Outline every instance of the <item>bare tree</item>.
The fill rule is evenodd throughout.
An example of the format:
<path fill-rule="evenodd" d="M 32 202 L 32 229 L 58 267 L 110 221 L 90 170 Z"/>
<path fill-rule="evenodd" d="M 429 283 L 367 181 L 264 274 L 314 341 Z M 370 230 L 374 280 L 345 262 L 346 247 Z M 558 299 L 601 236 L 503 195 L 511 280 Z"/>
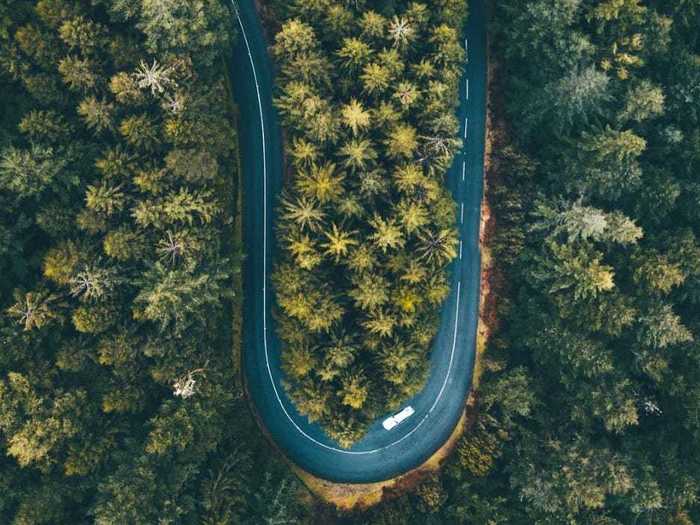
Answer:
<path fill-rule="evenodd" d="M 155 59 L 150 66 L 143 61 L 140 62 L 139 66 L 134 74 L 134 78 L 138 81 L 138 86 L 142 89 L 149 89 L 154 96 L 164 93 L 166 88 L 176 84 L 171 78 L 172 68 L 160 65 Z"/>

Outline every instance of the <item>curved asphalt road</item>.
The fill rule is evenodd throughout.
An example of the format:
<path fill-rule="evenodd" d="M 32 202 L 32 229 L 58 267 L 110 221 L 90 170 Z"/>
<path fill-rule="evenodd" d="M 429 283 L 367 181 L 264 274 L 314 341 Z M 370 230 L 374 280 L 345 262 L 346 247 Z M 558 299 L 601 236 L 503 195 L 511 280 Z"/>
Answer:
<path fill-rule="evenodd" d="M 244 181 L 243 234 L 247 255 L 244 265 L 244 370 L 248 389 L 260 418 L 276 443 L 289 458 L 304 469 L 322 478 L 338 482 L 371 482 L 385 480 L 418 466 L 446 441 L 460 417 L 471 381 L 474 359 L 479 296 L 480 273 L 479 232 L 485 126 L 486 52 L 486 21 L 484 0 L 470 0 L 470 16 L 465 33 L 469 59 L 460 91 L 461 105 L 459 113 L 466 145 L 449 172 L 447 182 L 458 204 L 457 218 L 461 239 L 459 256 L 452 264 L 452 290 L 443 307 L 441 326 L 434 342 L 430 377 L 423 391 L 408 402 L 417 412 L 389 432 L 381 427 L 382 418 L 374 423 L 365 437 L 348 450 L 342 449 L 315 424 L 300 416 L 284 392 L 274 320 L 271 315 L 273 297 L 269 278 L 275 251 L 274 241 L 275 207 L 282 182 L 282 144 L 280 127 L 272 103 L 272 69 L 261 27 L 251 0 L 240 0 L 236 9 L 239 36 L 234 54 L 232 72 L 235 98 L 240 108 L 240 143 Z"/>

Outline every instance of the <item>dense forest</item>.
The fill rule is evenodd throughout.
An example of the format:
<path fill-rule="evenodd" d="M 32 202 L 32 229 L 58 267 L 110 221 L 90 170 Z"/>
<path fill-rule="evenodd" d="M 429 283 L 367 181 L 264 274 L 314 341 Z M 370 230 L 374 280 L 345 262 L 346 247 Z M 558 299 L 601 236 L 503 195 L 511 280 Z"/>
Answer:
<path fill-rule="evenodd" d="M 634 0 L 501 0 L 493 6 L 491 33 L 495 82 L 490 105 L 496 113 L 489 197 L 497 222 L 491 247 L 501 282 L 496 300 L 501 324 L 489 343 L 476 420 L 441 475 L 426 482 L 414 493 L 348 521 L 360 524 L 461 523 L 486 524 L 700 524 L 700 419 L 700 205 L 700 2 L 677 0 L 645 2 Z"/>
<path fill-rule="evenodd" d="M 420 2 L 312 2 L 298 0 L 279 4 L 276 14 L 281 24 L 271 51 L 279 69 L 276 104 L 283 122 L 290 173 L 280 202 L 278 237 L 282 251 L 273 278 L 278 305 L 278 332 L 284 344 L 282 358 L 289 392 L 301 413 L 322 424 L 330 436 L 347 447 L 363 435 L 368 424 L 419 391 L 427 380 L 429 347 L 439 324 L 440 305 L 449 291 L 446 266 L 457 255 L 456 204 L 442 182 L 461 143 L 455 111 L 464 55 L 459 38 L 467 9 L 464 0 L 442 0 L 432 7 Z"/>
<path fill-rule="evenodd" d="M 271 455 L 257 432 L 238 387 L 232 349 L 233 318 L 240 315 L 237 299 L 230 296 L 239 277 L 240 251 L 233 229 L 237 180 L 236 136 L 225 66 L 230 57 L 232 17 L 220 2 L 37 0 L 0 3 L 0 292 L 0 524 L 73 524 L 238 523 L 247 515 L 256 523 L 296 506 L 293 496 L 298 485 Z"/>
<path fill-rule="evenodd" d="M 491 20 L 493 141 L 488 196 L 496 227 L 490 242 L 499 323 L 490 337 L 470 428 L 443 469 L 408 492 L 367 511 L 342 516 L 312 500 L 258 432 L 239 387 L 236 353 L 241 247 L 237 242 L 236 110 L 231 104 L 226 64 L 235 25 L 226 8 L 215 0 L 16 0 L 0 4 L 0 337 L 0 523 L 19 524 L 385 524 L 700 524 L 700 211 L 700 0 L 501 0 L 493 3 Z M 389 1 L 371 3 L 383 26 L 424 12 L 421 38 L 409 46 L 363 36 L 354 10 L 367 11 L 368 1 L 297 0 L 276 5 L 282 25 L 272 47 L 280 67 L 280 112 L 287 94 L 308 97 L 306 107 L 336 134 L 319 144 L 297 126 L 320 122 L 306 116 L 286 131 L 292 175 L 327 176 L 340 197 L 361 199 L 357 173 L 341 148 L 365 141 L 372 154 L 363 161 L 383 174 L 383 200 L 358 202 L 373 214 L 345 219 L 340 204 L 306 206 L 322 212 L 317 229 L 302 230 L 321 258 L 315 271 L 329 287 L 332 269 L 350 277 L 342 257 L 324 253 L 335 233 L 351 234 L 346 256 L 365 244 L 381 266 L 390 262 L 371 239 L 374 213 L 399 212 L 402 199 L 421 204 L 428 195 L 403 193 L 392 170 L 408 159 L 390 156 L 386 141 L 393 126 L 376 124 L 375 100 L 393 105 L 395 122 L 414 129 L 417 156 L 429 130 L 425 114 L 402 109 L 395 81 L 415 84 L 418 109 L 433 92 L 421 82 L 415 57 L 434 44 L 424 36 L 442 22 L 459 36 L 457 17 L 447 4 Z M 346 65 L 338 54 L 346 37 L 371 56 L 398 56 L 407 78 L 394 77 L 379 98 L 364 91 L 362 71 Z M 373 378 L 363 406 L 392 402 L 382 378 Z M 301 186 L 290 186 L 279 206 L 318 202 Z M 361 371 L 350 363 L 328 383 L 338 392 Z M 355 98 L 358 118 L 356 131 L 345 123 L 342 108 Z M 454 98 L 447 83 L 435 115 L 448 115 Z M 317 375 L 327 351 L 306 342 Z M 409 236 L 396 215 L 396 229 L 413 250 L 421 239 Z M 348 322 L 358 323 L 361 307 L 347 301 Z M 361 408 L 354 428 L 335 431 L 352 440 L 362 421 Z M 286 254 L 290 278 L 299 272 L 292 250 Z M 340 332 L 301 330 L 325 341 Z M 441 166 L 430 159 L 436 171 L 417 174 L 438 182 Z M 293 227 L 291 216 L 280 227 L 281 244 Z M 324 78 L 332 79 L 340 95 L 332 97 Z M 429 207 L 429 226 L 438 227 L 433 207 Z M 398 308 L 392 293 L 382 308 Z M 411 333 L 402 326 L 392 338 Z"/>

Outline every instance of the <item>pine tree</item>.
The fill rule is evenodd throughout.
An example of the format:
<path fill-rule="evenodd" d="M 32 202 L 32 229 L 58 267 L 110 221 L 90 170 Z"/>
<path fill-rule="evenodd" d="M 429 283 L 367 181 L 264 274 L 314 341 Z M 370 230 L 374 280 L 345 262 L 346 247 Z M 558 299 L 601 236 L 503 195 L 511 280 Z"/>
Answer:
<path fill-rule="evenodd" d="M 78 51 L 85 55 L 96 55 L 106 43 L 106 30 L 102 25 L 83 17 L 76 17 L 63 22 L 58 30 L 58 33 L 61 39 L 68 47 L 72 51 Z"/>
<path fill-rule="evenodd" d="M 97 67 L 95 63 L 89 59 L 72 56 L 68 56 L 61 60 L 58 66 L 58 70 L 62 77 L 64 82 L 70 89 L 83 93 L 89 92 L 95 89 L 99 80 L 97 72 Z"/>
<path fill-rule="evenodd" d="M 154 122 L 146 114 L 128 117 L 122 120 L 119 126 L 119 131 L 126 141 L 133 147 L 147 151 L 150 151 L 156 148 L 160 141 L 158 130 Z"/>
<path fill-rule="evenodd" d="M 323 223 L 326 214 L 314 199 L 302 196 L 293 200 L 289 197 L 283 197 L 281 201 L 283 212 L 282 219 L 292 221 L 303 229 L 308 229 L 312 231 L 318 231 Z"/>
<path fill-rule="evenodd" d="M 455 231 L 450 229 L 444 229 L 439 231 L 423 230 L 418 233 L 418 242 L 417 251 L 422 259 L 431 264 L 442 265 L 452 260 L 457 254 L 457 236 Z"/>
<path fill-rule="evenodd" d="M 389 299 L 389 283 L 383 276 L 371 273 L 363 273 L 362 275 L 353 279 L 353 287 L 348 294 L 355 301 L 356 305 L 366 311 L 373 311 L 377 308 L 387 303 Z"/>
<path fill-rule="evenodd" d="M 345 159 L 343 163 L 344 167 L 352 171 L 364 171 L 375 162 L 378 156 L 370 141 L 366 139 L 363 140 L 353 139 L 340 148 L 339 154 Z"/>
<path fill-rule="evenodd" d="M 310 198 L 315 198 L 319 203 L 324 204 L 338 199 L 343 192 L 343 185 L 344 175 L 337 172 L 335 164 L 327 162 L 321 165 L 313 165 L 309 171 L 299 174 L 296 183 L 300 191 L 306 196 Z"/>
<path fill-rule="evenodd" d="M 135 319 L 143 319 L 157 323 L 161 331 L 168 330 L 175 334 L 180 334 L 195 321 L 204 319 L 209 308 L 230 295 L 226 283 L 229 276 L 223 269 L 217 268 L 197 274 L 192 274 L 180 269 L 169 269 L 160 263 L 156 263 L 147 272 L 139 283 L 140 289 L 133 302 L 133 314 Z M 222 260 L 221 267 L 225 266 Z"/>
<path fill-rule="evenodd" d="M 411 158 L 417 150 L 418 142 L 416 130 L 411 126 L 407 124 L 402 124 L 395 127 L 389 134 L 385 142 L 387 152 L 390 157 L 403 158 Z"/>
<path fill-rule="evenodd" d="M 392 79 L 391 72 L 387 67 L 375 62 L 371 62 L 364 66 L 360 77 L 363 83 L 365 92 L 371 95 L 381 95 L 389 86 Z"/>
<path fill-rule="evenodd" d="M 372 48 L 368 44 L 357 38 L 344 38 L 342 46 L 337 53 L 345 67 L 352 71 L 356 71 L 365 66 L 367 62 L 371 59 L 373 52 Z"/>
<path fill-rule="evenodd" d="M 358 135 L 360 131 L 369 128 L 371 121 L 370 114 L 359 101 L 353 98 L 350 102 L 342 107 L 341 111 L 344 124 L 351 129 L 354 135 Z"/>
<path fill-rule="evenodd" d="M 114 116 L 114 105 L 103 101 L 99 101 L 94 97 L 88 97 L 81 102 L 78 108 L 78 113 L 83 119 L 87 127 L 97 133 L 112 129 Z"/>
<path fill-rule="evenodd" d="M 369 222 L 375 231 L 369 237 L 374 243 L 376 247 L 385 253 L 390 249 L 400 248 L 405 244 L 405 240 L 401 231 L 394 219 L 385 219 L 376 214 Z"/>
<path fill-rule="evenodd" d="M 23 326 L 23 330 L 28 331 L 36 328 L 39 329 L 51 322 L 60 318 L 56 309 L 58 297 L 45 290 L 24 293 L 15 289 L 14 298 L 16 302 L 8 308 L 7 313 Z"/>
<path fill-rule="evenodd" d="M 19 197 L 27 197 L 34 196 L 53 184 L 59 182 L 57 179 L 66 165 L 66 161 L 56 154 L 53 148 L 36 145 L 27 150 L 23 150 L 12 147 L 5 149 L 0 156 L 0 186 L 6 190 L 15 193 Z"/>
<path fill-rule="evenodd" d="M 366 377 L 363 371 L 359 371 L 351 372 L 344 374 L 340 381 L 341 386 L 338 394 L 342 404 L 348 406 L 353 409 L 358 410 L 362 408 L 367 400 L 369 389 Z"/>
<path fill-rule="evenodd" d="M 60 243 L 48 250 L 44 257 L 42 267 L 44 277 L 51 280 L 60 285 L 68 285 L 75 274 L 84 258 L 84 254 L 78 244 L 73 241 L 65 241 Z"/>
<path fill-rule="evenodd" d="M 331 232 L 323 232 L 328 241 L 320 245 L 325 248 L 325 254 L 333 258 L 337 263 L 347 255 L 350 248 L 359 242 L 353 238 L 357 233 L 356 231 L 345 231 L 341 229 L 333 222 Z"/>

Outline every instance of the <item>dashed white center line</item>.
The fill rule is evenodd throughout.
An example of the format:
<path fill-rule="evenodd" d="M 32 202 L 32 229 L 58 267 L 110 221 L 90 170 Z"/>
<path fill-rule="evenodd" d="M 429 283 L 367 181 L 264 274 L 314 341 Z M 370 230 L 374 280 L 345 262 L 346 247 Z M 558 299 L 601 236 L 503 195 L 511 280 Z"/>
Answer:
<path fill-rule="evenodd" d="M 467 139 L 468 123 L 468 116 L 466 119 L 465 117 L 464 135 L 464 139 Z"/>
<path fill-rule="evenodd" d="M 268 341 L 267 334 L 263 338 L 266 367 L 273 391 L 283 413 L 289 421 L 301 435 L 318 446 L 340 454 L 351 455 L 360 455 L 373 454 L 387 449 L 400 443 L 408 438 L 422 426 L 439 403 L 449 382 L 455 354 L 458 330 L 461 292 L 461 280 L 457 284 L 453 341 L 446 375 L 441 387 L 428 412 L 413 429 L 399 439 L 382 447 L 364 451 L 350 451 L 337 448 L 324 444 L 306 433 L 291 416 L 282 401 L 273 377 L 268 348 Z M 267 207 L 267 160 L 265 134 L 265 124 L 261 96 L 261 92 L 256 69 L 246 31 L 235 1 L 231 0 L 245 44 L 255 83 L 260 121 L 262 142 L 264 214 L 263 243 L 263 266 L 267 267 L 267 222 L 268 218 Z M 263 324 L 265 335 L 267 331 L 267 305 L 266 286 L 267 278 L 266 273 L 263 278 Z M 462 180 L 465 180 L 466 160 L 463 160 L 463 167 Z M 463 243 L 460 239 L 459 258 L 462 259 Z M 465 140 L 467 135 L 467 123 L 465 119 Z M 465 51 L 468 43 L 465 37 Z"/>
<path fill-rule="evenodd" d="M 469 100 L 469 80 L 467 77 L 466 82 L 466 86 L 465 84 L 466 92 L 466 100 Z"/>
<path fill-rule="evenodd" d="M 460 219 L 460 223 L 462 223 L 463 225 L 464 219 L 464 203 L 462 203 L 461 206 Z"/>

